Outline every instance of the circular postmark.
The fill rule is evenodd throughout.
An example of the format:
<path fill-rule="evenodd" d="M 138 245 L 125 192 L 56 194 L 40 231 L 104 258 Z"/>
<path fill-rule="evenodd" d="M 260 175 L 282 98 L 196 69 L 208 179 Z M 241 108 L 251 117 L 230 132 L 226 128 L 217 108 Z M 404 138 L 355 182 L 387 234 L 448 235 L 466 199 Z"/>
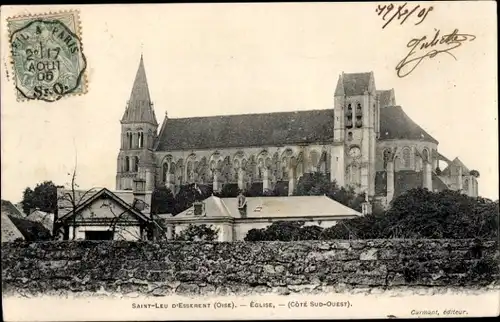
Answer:
<path fill-rule="evenodd" d="M 17 90 L 20 97 L 26 99 L 41 100 L 51 102 L 55 101 L 66 95 L 76 93 L 82 89 L 82 82 L 86 66 L 86 59 L 82 51 L 81 42 L 77 35 L 68 28 L 64 23 L 57 19 L 51 20 L 37 19 L 12 32 L 10 40 L 12 48 L 13 64 Z"/>

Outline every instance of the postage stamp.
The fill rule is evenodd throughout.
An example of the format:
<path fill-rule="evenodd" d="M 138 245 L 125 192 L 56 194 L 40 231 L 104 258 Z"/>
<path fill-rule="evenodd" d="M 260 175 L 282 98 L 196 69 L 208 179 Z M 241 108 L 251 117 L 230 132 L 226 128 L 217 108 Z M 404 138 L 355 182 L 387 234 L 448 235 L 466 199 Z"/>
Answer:
<path fill-rule="evenodd" d="M 87 90 L 86 76 L 85 72 L 87 64 L 82 45 L 78 11 L 63 11 L 63 12 L 13 17 L 8 19 L 8 26 L 15 83 L 18 100 L 40 100 L 50 102 L 54 102 L 65 96 L 85 94 Z"/>

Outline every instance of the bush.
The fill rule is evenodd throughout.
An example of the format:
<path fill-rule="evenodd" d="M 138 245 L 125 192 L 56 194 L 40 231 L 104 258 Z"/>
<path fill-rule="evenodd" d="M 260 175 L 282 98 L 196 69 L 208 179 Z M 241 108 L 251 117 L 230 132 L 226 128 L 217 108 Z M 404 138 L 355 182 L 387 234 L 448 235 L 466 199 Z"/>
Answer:
<path fill-rule="evenodd" d="M 195 225 L 191 224 L 185 229 L 183 230 L 179 234 L 175 236 L 175 240 L 184 241 L 215 241 L 218 237 L 219 229 L 217 228 L 214 229 L 212 226 L 208 226 L 204 224 Z"/>

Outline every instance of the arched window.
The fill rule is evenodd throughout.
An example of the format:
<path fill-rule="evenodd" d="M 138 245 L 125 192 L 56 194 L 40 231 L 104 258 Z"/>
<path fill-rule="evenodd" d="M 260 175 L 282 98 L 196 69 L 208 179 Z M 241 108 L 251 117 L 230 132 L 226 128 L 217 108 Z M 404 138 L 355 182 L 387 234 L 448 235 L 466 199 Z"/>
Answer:
<path fill-rule="evenodd" d="M 140 157 L 136 156 L 134 158 L 134 172 L 138 172 L 139 164 L 139 158 Z"/>
<path fill-rule="evenodd" d="M 190 159 L 187 163 L 186 169 L 187 173 L 186 172 L 188 181 L 189 182 L 191 183 L 194 178 L 194 162 L 191 160 Z"/>
<path fill-rule="evenodd" d="M 139 143 L 138 141 L 139 148 L 142 148 L 143 147 L 144 139 L 143 132 L 139 132 L 138 135 Z"/>
<path fill-rule="evenodd" d="M 128 148 L 130 149 L 132 148 L 133 140 L 132 134 L 131 132 L 127 132 Z"/>
<path fill-rule="evenodd" d="M 402 159 L 401 157 L 402 167 L 405 168 L 410 168 L 411 164 L 411 152 L 410 148 L 406 147 L 402 150 Z"/>
<path fill-rule="evenodd" d="M 315 151 L 311 151 L 310 154 L 310 159 L 312 170 L 313 171 L 317 171 L 317 169 L 319 162 L 319 154 Z"/>
<path fill-rule="evenodd" d="M 430 160 L 429 156 L 429 152 L 425 147 L 422 152 L 423 160 L 429 162 Z"/>
<path fill-rule="evenodd" d="M 163 166 L 163 173 L 162 178 L 163 176 L 163 181 L 166 182 L 168 170 L 169 167 L 167 163 L 164 163 Z"/>
<path fill-rule="evenodd" d="M 360 174 L 360 170 L 357 164 L 353 163 L 355 164 L 351 164 L 348 169 L 348 177 L 351 185 L 355 186 L 356 187 L 360 186 L 361 180 Z"/>
<path fill-rule="evenodd" d="M 385 149 L 383 152 L 383 161 L 384 169 L 388 168 L 387 167 L 387 163 L 389 162 L 391 155 L 391 151 L 389 149 Z"/>
<path fill-rule="evenodd" d="M 130 160 L 128 156 L 126 156 L 124 162 L 124 170 L 125 172 L 129 172 L 130 170 Z"/>
<path fill-rule="evenodd" d="M 352 106 L 353 105 L 349 104 L 348 105 L 345 118 L 346 118 L 345 124 L 346 128 L 352 128 L 353 126 L 353 115 Z"/>
<path fill-rule="evenodd" d="M 357 103 L 356 108 L 356 127 L 358 128 L 362 127 L 363 123 L 362 125 L 362 107 L 360 103 Z"/>
<path fill-rule="evenodd" d="M 348 141 L 352 141 L 352 132 L 348 132 L 350 133 L 347 133 L 347 139 Z"/>
<path fill-rule="evenodd" d="M 468 179 L 464 179 L 463 186 L 463 190 L 467 193 L 469 189 L 469 181 Z"/>

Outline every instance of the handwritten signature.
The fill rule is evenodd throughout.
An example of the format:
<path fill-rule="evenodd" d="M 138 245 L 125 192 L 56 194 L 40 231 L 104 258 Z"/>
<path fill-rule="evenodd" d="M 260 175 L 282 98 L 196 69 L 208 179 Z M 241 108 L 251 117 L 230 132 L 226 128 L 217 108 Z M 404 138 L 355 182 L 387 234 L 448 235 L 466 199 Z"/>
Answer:
<path fill-rule="evenodd" d="M 456 29 L 450 34 L 440 36 L 441 31 L 437 29 L 434 37 L 431 41 L 427 41 L 427 36 L 410 40 L 407 45 L 410 50 L 406 57 L 402 59 L 396 67 L 398 77 L 402 78 L 408 75 L 415 70 L 415 69 L 426 57 L 431 59 L 442 53 L 446 53 L 451 56 L 456 60 L 457 59 L 450 51 L 461 46 L 464 41 L 475 41 L 476 36 L 468 34 L 460 34 L 458 29 Z M 435 48 L 422 55 L 419 53 L 429 48 Z"/>
<path fill-rule="evenodd" d="M 407 3 L 402 4 L 404 5 L 399 5 L 393 15 L 387 21 L 382 28 L 383 29 L 389 24 L 397 17 L 397 21 L 403 19 L 400 24 L 401 25 L 414 13 L 420 8 L 421 8 L 417 15 L 418 18 L 422 18 L 414 25 L 420 25 L 426 18 L 430 11 L 434 9 L 431 5 L 427 8 L 423 8 L 419 5 L 415 6 L 412 10 L 407 8 Z M 380 16 L 383 14 L 382 20 L 386 21 L 387 15 L 397 7 L 392 3 L 388 5 L 378 5 L 375 11 Z"/>

